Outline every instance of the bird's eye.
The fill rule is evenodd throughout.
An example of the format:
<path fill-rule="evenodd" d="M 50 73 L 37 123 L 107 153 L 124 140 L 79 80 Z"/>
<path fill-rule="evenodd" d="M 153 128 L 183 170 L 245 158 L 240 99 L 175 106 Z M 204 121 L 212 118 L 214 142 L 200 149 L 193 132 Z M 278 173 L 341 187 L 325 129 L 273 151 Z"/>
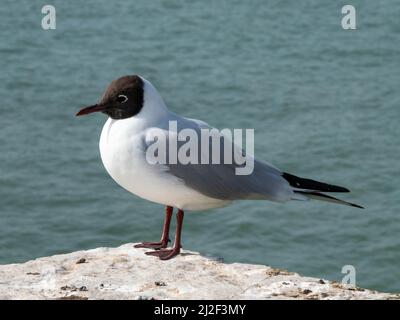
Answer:
<path fill-rule="evenodd" d="M 123 94 L 119 95 L 118 94 L 117 101 L 117 102 L 121 103 L 125 103 L 128 99 L 129 98 L 125 95 L 121 95 Z"/>

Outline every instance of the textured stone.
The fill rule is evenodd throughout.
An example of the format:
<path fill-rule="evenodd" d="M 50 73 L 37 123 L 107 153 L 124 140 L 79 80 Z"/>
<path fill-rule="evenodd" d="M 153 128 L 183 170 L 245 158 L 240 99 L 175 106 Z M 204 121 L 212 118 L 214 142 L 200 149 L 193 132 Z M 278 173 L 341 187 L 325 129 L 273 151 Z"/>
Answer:
<path fill-rule="evenodd" d="M 398 295 L 383 293 L 357 288 L 353 288 L 334 282 L 308 277 L 303 277 L 298 274 L 261 265 L 240 264 L 240 263 L 227 264 L 204 257 L 194 252 L 187 251 L 172 260 L 162 261 L 155 257 L 144 255 L 145 249 L 135 249 L 132 244 L 126 244 L 116 248 L 100 248 L 41 258 L 21 264 L 0 265 L 0 299 L 398 299 Z"/>

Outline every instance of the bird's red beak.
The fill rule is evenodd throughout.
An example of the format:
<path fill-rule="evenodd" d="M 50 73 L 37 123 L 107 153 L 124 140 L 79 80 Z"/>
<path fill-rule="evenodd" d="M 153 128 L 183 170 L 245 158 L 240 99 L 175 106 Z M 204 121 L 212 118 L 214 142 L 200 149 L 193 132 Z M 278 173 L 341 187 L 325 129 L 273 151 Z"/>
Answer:
<path fill-rule="evenodd" d="M 89 106 L 82 109 L 76 114 L 76 116 L 80 116 L 89 114 L 91 113 L 104 111 L 106 108 L 106 106 L 101 104 L 94 104 L 96 105 Z"/>

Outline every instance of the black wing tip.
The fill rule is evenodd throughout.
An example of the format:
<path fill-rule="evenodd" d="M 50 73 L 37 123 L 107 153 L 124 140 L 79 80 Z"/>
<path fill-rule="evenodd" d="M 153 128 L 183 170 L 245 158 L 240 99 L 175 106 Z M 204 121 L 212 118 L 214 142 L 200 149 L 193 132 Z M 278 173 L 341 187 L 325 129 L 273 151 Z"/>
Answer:
<path fill-rule="evenodd" d="M 347 188 L 338 186 L 332 186 L 334 190 L 335 191 L 330 191 L 333 192 L 339 192 L 348 193 L 351 191 Z"/>
<path fill-rule="evenodd" d="M 289 182 L 290 185 L 295 188 L 311 190 L 325 192 L 337 192 L 346 193 L 350 192 L 350 190 L 344 187 L 329 184 L 310 179 L 304 178 L 299 177 L 285 172 L 283 172 L 282 177 Z"/>
<path fill-rule="evenodd" d="M 325 201 L 333 200 L 338 203 L 341 204 L 358 208 L 362 209 L 366 209 L 365 208 L 357 204 L 348 202 L 331 196 L 323 193 L 311 191 L 293 191 L 296 193 L 300 193 L 305 195 L 314 196 L 314 198 L 318 199 L 319 200 L 324 200 L 325 198 Z"/>
<path fill-rule="evenodd" d="M 352 203 L 349 203 L 350 206 L 362 209 L 365 209 L 365 207 Z"/>

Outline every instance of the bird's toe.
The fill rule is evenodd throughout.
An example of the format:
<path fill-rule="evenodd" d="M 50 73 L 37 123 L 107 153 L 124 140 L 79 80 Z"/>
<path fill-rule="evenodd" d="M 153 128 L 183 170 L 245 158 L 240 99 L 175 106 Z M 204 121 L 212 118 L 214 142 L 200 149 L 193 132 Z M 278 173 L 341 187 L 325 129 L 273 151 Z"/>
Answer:
<path fill-rule="evenodd" d="M 163 242 L 144 242 L 134 245 L 135 248 L 146 248 L 158 250 L 167 247 L 167 243 Z"/>

